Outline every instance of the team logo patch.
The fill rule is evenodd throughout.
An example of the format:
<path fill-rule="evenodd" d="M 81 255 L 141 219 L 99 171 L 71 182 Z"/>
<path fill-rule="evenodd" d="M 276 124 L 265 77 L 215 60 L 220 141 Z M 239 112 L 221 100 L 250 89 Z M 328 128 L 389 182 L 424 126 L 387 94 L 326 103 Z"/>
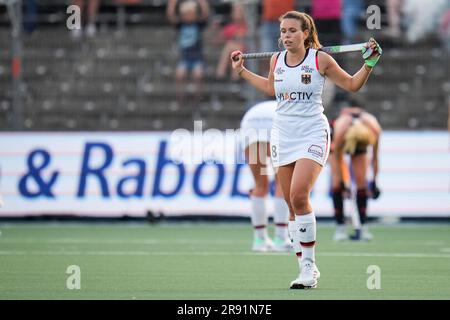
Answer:
<path fill-rule="evenodd" d="M 301 77 L 301 82 L 304 84 L 310 84 L 311 82 L 311 74 L 302 74 Z"/>
<path fill-rule="evenodd" d="M 312 145 L 308 148 L 308 152 L 314 155 L 319 157 L 323 157 L 323 151 L 322 147 L 321 147 L 317 145 Z"/>

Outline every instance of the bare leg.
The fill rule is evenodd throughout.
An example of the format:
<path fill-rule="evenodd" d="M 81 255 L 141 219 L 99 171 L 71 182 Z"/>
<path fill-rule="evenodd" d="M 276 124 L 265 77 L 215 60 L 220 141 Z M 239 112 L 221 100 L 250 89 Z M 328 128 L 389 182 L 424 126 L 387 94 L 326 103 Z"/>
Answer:
<path fill-rule="evenodd" d="M 72 3 L 80 8 L 80 12 L 83 12 L 85 1 L 83 0 L 73 0 L 73 2 Z"/>
<path fill-rule="evenodd" d="M 367 162 L 367 154 L 360 154 L 358 155 L 352 156 L 352 166 L 354 171 L 357 187 L 357 195 L 356 199 L 361 225 L 365 224 L 367 220 L 367 198 L 368 200 L 366 181 L 366 175 L 368 163 Z"/>
<path fill-rule="evenodd" d="M 268 236 L 267 232 L 268 218 L 266 210 L 266 199 L 269 189 L 269 185 L 268 176 L 264 174 L 266 165 L 267 151 L 267 143 L 259 143 L 257 142 L 247 147 L 245 150 L 247 161 L 251 158 L 256 160 L 249 163 L 250 168 L 254 179 L 255 185 L 250 194 L 251 206 L 252 204 L 251 220 L 254 231 L 254 241 L 252 249 L 254 251 L 267 251 L 272 249 L 272 244 Z M 260 151 L 263 151 L 262 157 Z"/>
<path fill-rule="evenodd" d="M 100 0 L 89 0 L 88 11 L 88 23 L 91 24 L 95 24 L 97 17 L 98 10 L 100 2 Z"/>
<path fill-rule="evenodd" d="M 245 151 L 246 158 L 249 163 L 250 169 L 255 182 L 255 187 L 252 189 L 251 194 L 253 196 L 260 197 L 264 197 L 268 194 L 269 188 L 269 184 L 268 177 L 265 173 L 267 164 L 266 156 L 268 148 L 267 145 L 269 144 L 258 142 L 260 143 L 255 143 L 247 147 Z"/>
<path fill-rule="evenodd" d="M 290 197 L 291 203 L 296 215 L 295 220 L 296 229 L 293 237 L 294 241 L 300 243 L 302 253 L 301 262 L 301 272 L 299 277 L 291 284 L 291 288 L 314 287 L 317 285 L 317 280 L 320 276 L 315 261 L 316 227 L 316 219 L 310 203 L 310 193 L 322 169 L 321 165 L 314 161 L 309 159 L 301 159 L 296 161 L 291 183 Z"/>
<path fill-rule="evenodd" d="M 308 214 L 312 212 L 312 208 L 309 199 L 310 193 L 322 169 L 321 165 L 314 161 L 309 159 L 301 159 L 296 162 L 294 171 L 292 176 L 290 192 L 290 199 L 291 205 L 296 215 L 304 215 Z M 284 190 L 284 183 L 283 188 Z"/>
<path fill-rule="evenodd" d="M 277 175 L 280 181 L 281 191 L 282 189 L 283 195 L 285 200 L 288 205 L 290 214 L 290 221 L 294 221 L 295 219 L 295 213 L 294 209 L 291 204 L 290 192 L 291 188 L 291 183 L 295 165 L 294 166 L 294 163 L 291 164 L 279 167 L 278 170 Z"/>
<path fill-rule="evenodd" d="M 193 77 L 195 85 L 194 102 L 194 107 L 198 107 L 202 99 L 201 100 L 203 93 L 203 76 L 204 72 L 203 67 L 202 65 L 197 65 L 193 70 Z"/>
<path fill-rule="evenodd" d="M 187 70 L 185 66 L 183 65 L 179 65 L 176 70 L 176 76 L 175 74 L 176 82 L 176 98 L 178 106 L 182 106 L 184 98 L 184 93 L 185 81 L 187 74 Z"/>
<path fill-rule="evenodd" d="M 395 37 L 400 36 L 400 13 L 402 2 L 402 0 L 387 0 L 386 6 L 387 12 L 388 21 L 390 32 L 391 35 Z"/>

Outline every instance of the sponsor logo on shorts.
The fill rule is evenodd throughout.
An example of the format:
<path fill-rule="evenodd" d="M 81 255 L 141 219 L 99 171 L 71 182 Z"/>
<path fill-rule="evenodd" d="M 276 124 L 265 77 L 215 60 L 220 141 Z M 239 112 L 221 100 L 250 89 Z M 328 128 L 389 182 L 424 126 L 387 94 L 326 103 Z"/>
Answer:
<path fill-rule="evenodd" d="M 317 145 L 311 145 L 307 151 L 315 156 L 319 157 L 323 157 L 323 151 L 322 147 L 321 147 Z"/>

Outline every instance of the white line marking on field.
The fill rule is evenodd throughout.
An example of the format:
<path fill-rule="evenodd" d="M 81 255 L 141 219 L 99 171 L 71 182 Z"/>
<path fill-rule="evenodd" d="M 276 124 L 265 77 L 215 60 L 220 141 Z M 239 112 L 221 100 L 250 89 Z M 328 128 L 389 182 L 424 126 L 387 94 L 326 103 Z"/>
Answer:
<path fill-rule="evenodd" d="M 392 244 L 409 245 L 413 245 L 418 246 L 416 245 L 431 246 L 440 246 L 448 244 L 444 241 L 393 241 Z"/>
<path fill-rule="evenodd" d="M 156 252 L 144 251 L 0 251 L 0 255 L 51 255 L 55 256 L 76 255 L 116 256 L 253 256 L 276 255 L 291 255 L 291 253 L 286 253 L 270 252 L 264 253 L 242 252 L 184 252 L 168 252 L 160 251 Z M 433 254 L 411 253 L 367 253 L 345 252 L 318 252 L 317 256 L 344 257 L 375 257 L 398 258 L 450 258 L 450 254 Z"/>
<path fill-rule="evenodd" d="M 118 238 L 112 239 L 88 238 L 54 238 L 50 239 L 34 238 L 20 238 L 16 239 L 10 238 L 0 240 L 4 243 L 32 244 L 36 243 L 43 244 L 144 244 L 144 245 L 173 243 L 180 244 L 205 244 L 205 240 L 184 238 L 170 239 L 151 238 L 141 239 L 122 239 Z M 223 244 L 230 245 L 228 244 L 248 243 L 248 241 L 244 241 L 219 239 L 207 239 L 208 244 Z"/>

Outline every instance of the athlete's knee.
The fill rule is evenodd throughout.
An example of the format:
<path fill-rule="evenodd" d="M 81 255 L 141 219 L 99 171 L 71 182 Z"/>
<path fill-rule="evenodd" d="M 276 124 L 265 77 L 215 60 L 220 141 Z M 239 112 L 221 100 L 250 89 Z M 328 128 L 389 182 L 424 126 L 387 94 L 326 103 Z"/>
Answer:
<path fill-rule="evenodd" d="M 296 213 L 301 212 L 305 210 L 309 205 L 309 194 L 306 192 L 297 192 L 295 193 L 290 195 L 290 199 L 291 205 Z"/>
<path fill-rule="evenodd" d="M 268 183 L 267 179 L 258 179 L 255 181 L 255 185 L 251 192 L 252 195 L 255 196 L 261 196 L 259 197 L 265 196 L 268 194 L 269 190 L 269 181 Z"/>

